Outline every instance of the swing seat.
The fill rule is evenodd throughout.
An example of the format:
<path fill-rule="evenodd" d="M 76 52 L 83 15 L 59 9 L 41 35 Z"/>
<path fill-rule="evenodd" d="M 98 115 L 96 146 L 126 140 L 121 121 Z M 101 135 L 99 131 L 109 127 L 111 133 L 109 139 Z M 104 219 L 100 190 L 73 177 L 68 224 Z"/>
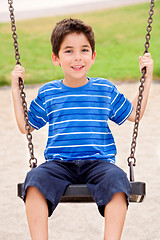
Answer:
<path fill-rule="evenodd" d="M 72 184 L 74 185 L 69 185 L 66 189 L 62 197 L 60 202 L 77 202 L 81 203 L 81 202 L 85 203 L 94 202 L 94 201 L 90 193 L 86 184 Z M 130 202 L 135 202 L 137 203 L 142 202 L 146 194 L 146 184 L 143 182 L 131 182 L 131 189 L 130 198 Z M 23 187 L 23 183 L 19 183 L 17 186 L 18 190 L 17 193 L 18 197 L 22 198 L 23 199 L 22 191 Z"/>

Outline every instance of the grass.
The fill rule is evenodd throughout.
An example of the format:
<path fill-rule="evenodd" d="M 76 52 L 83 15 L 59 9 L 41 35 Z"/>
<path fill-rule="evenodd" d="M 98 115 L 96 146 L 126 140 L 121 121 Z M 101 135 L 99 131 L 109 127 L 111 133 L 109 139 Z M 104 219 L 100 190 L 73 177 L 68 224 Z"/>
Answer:
<path fill-rule="evenodd" d="M 139 80 L 140 76 L 138 60 L 138 56 L 143 54 L 149 7 L 149 3 L 142 4 L 89 13 L 72 15 L 72 17 L 80 18 L 92 26 L 95 33 L 97 57 L 94 65 L 87 75 L 91 77 L 93 76 L 104 77 L 114 81 L 132 81 Z M 56 17 L 30 20 L 20 21 L 16 21 L 19 47 L 21 56 L 20 60 L 26 71 L 25 78 L 25 83 L 28 84 L 42 83 L 50 81 L 50 80 L 63 78 L 63 71 L 58 67 L 53 66 L 51 59 L 51 53 L 50 36 L 52 29 L 57 21 L 70 16 L 60 16 Z M 13 45 L 13 41 L 11 36 L 10 23 L 0 23 L 0 86 L 6 85 L 10 85 L 10 74 L 15 64 Z M 159 12 L 160 8 L 160 3 L 158 0 L 156 3 L 152 33 L 150 51 L 154 60 L 154 80 L 160 80 L 160 54 L 159 50 L 160 44 L 160 16 Z"/>

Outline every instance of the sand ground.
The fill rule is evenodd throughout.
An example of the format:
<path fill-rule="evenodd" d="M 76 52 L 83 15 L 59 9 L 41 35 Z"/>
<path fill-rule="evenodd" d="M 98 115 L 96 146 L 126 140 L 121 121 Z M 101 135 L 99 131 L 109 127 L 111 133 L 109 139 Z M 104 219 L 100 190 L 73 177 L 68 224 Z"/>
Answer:
<path fill-rule="evenodd" d="M 140 204 L 130 203 L 122 239 L 125 240 L 160 240 L 160 232 L 159 228 L 160 224 L 160 200 L 159 196 L 160 176 L 160 130 L 159 126 L 160 120 L 160 108 L 159 103 L 160 83 L 153 83 L 147 108 L 144 117 L 141 121 L 136 153 L 137 163 L 135 173 L 137 181 L 145 181 L 147 184 L 147 195 L 144 202 Z M 14 116 L 10 87 L 0 88 L 0 144 L 0 215 L 0 240 L 30 240 L 25 214 L 25 209 L 22 200 L 16 197 L 16 184 L 23 181 L 27 171 L 29 171 L 28 162 L 29 155 L 27 149 L 27 142 L 25 136 L 20 134 L 17 128 Z M 58 206 L 53 215 L 49 220 L 49 239 L 62 240 L 98 240 L 103 239 L 104 220 L 99 214 L 95 204 L 75 204 L 63 203 Z M 127 122 L 120 127 L 114 124 L 110 123 L 116 141 L 118 150 L 117 161 L 118 165 L 128 172 L 126 160 L 129 154 L 130 145 L 133 126 L 131 122 Z M 35 149 L 35 154 L 40 164 L 43 160 L 43 152 L 45 147 L 47 136 L 47 127 L 39 131 L 35 131 L 33 134 Z M 122 84 L 117 84 L 118 89 L 126 95 L 131 101 L 138 87 L 137 83 L 124 83 Z M 28 105 L 36 95 L 39 86 L 26 87 Z"/>

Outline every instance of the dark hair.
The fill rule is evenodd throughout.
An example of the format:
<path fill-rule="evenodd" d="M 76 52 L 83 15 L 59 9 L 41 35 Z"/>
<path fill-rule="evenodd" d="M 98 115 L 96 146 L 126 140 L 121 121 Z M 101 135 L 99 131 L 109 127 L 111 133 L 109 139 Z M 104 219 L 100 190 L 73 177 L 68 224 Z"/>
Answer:
<path fill-rule="evenodd" d="M 69 18 L 71 19 L 65 19 L 57 23 L 55 27 L 52 32 L 51 37 L 52 52 L 57 56 L 58 56 L 61 45 L 64 39 L 68 34 L 73 33 L 78 33 L 78 34 L 82 33 L 86 36 L 91 46 L 92 52 L 93 54 L 95 50 L 95 46 L 94 33 L 91 26 L 90 26 L 86 24 L 82 21 L 78 19 L 73 19 Z"/>

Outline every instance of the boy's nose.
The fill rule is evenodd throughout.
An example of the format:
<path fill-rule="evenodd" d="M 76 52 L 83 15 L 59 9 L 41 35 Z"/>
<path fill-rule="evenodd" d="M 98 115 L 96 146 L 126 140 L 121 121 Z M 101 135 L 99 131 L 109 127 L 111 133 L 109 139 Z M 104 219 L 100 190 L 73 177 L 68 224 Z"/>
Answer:
<path fill-rule="evenodd" d="M 81 59 L 81 54 L 77 52 L 76 54 L 75 52 L 74 60 L 76 61 L 80 61 Z"/>

